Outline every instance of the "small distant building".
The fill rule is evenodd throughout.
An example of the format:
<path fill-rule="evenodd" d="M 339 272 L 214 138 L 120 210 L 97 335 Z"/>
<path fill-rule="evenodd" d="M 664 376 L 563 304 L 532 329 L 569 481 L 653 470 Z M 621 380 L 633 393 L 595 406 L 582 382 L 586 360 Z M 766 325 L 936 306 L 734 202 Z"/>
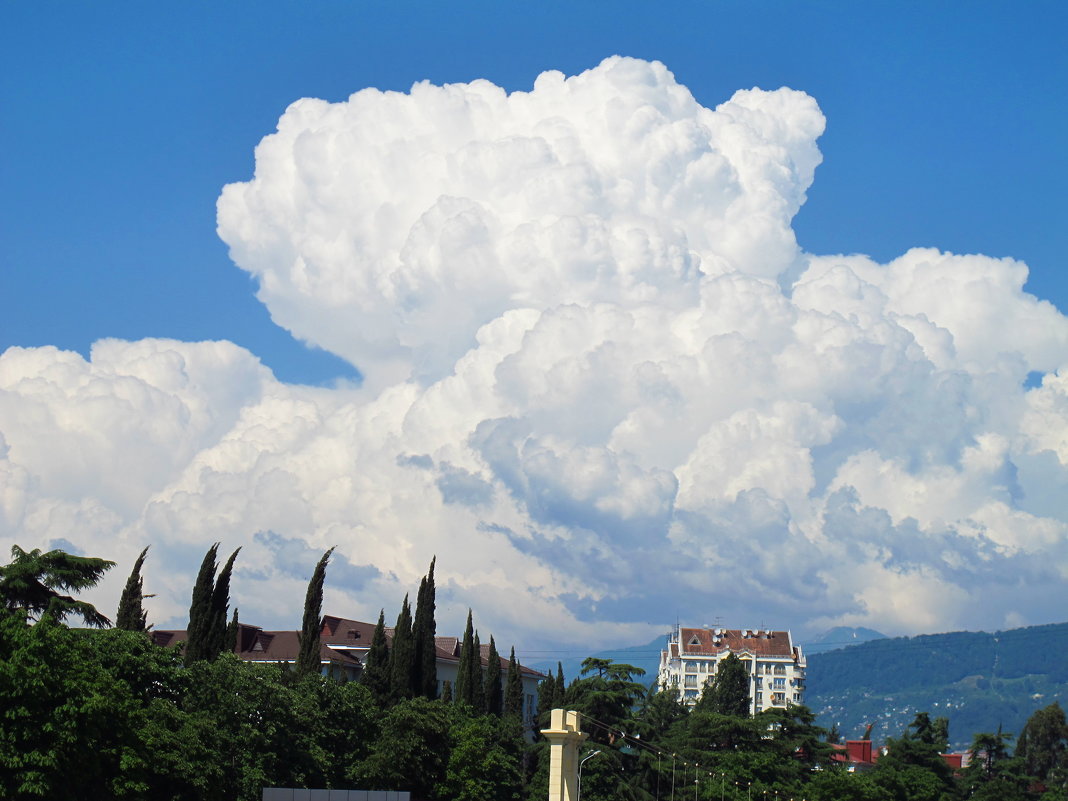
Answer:
<path fill-rule="evenodd" d="M 865 772 L 874 768 L 879 758 L 888 752 L 885 745 L 880 748 L 874 748 L 872 742 L 866 739 L 846 740 L 844 744 L 836 743 L 831 745 L 833 751 L 832 760 L 845 765 L 848 772 Z M 956 776 L 968 763 L 968 753 L 943 753 L 939 755 Z"/>
<path fill-rule="evenodd" d="M 806 660 L 799 646 L 793 645 L 790 631 L 763 629 L 690 628 L 676 626 L 668 637 L 667 647 L 662 652 L 657 683 L 664 688 L 676 688 L 685 704 L 692 705 L 696 703 L 705 685 L 715 676 L 720 660 L 732 653 L 745 665 L 750 677 L 750 712 L 754 714 L 769 708 L 785 708 L 788 704 L 803 704 L 805 684 Z"/>
<path fill-rule="evenodd" d="M 874 749 L 871 740 L 847 740 L 844 744 L 838 743 L 832 745 L 832 760 L 845 765 L 848 772 L 865 772 L 873 768 L 879 756 L 879 751 Z"/>

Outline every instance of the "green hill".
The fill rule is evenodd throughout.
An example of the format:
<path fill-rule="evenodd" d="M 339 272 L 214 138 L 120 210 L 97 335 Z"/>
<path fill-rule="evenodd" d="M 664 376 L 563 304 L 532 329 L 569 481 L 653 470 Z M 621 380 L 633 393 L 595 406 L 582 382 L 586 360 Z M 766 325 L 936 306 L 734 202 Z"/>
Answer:
<path fill-rule="evenodd" d="M 975 732 L 1002 729 L 1017 735 L 1032 712 L 1059 699 L 1064 706 L 1068 693 L 1068 622 L 996 632 L 963 632 L 876 640 L 808 657 L 806 704 L 817 713 L 821 726 L 837 723 L 843 737 L 859 737 L 867 724 L 874 723 L 873 740 L 899 735 L 918 711 L 949 717 L 952 746 L 956 749 L 967 748 Z"/>

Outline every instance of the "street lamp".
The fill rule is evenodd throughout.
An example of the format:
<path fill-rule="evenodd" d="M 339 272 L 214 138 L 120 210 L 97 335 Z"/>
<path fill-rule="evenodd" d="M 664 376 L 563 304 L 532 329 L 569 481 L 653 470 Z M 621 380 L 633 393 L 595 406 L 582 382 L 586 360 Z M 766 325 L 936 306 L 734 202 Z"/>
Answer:
<path fill-rule="evenodd" d="M 582 759 L 579 764 L 578 769 L 577 796 L 575 801 L 581 801 L 582 773 L 582 768 L 585 762 L 601 753 L 601 750 L 595 750 Z"/>

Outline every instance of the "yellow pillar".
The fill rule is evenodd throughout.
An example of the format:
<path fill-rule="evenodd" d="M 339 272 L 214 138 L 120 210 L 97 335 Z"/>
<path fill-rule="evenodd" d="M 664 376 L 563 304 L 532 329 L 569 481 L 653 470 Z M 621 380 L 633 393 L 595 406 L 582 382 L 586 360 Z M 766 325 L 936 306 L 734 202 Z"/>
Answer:
<path fill-rule="evenodd" d="M 589 736 L 581 731 L 581 720 L 579 712 L 560 709 L 552 709 L 550 729 L 540 731 L 550 742 L 550 771 L 548 801 L 577 801 L 578 759 L 579 747 Z"/>

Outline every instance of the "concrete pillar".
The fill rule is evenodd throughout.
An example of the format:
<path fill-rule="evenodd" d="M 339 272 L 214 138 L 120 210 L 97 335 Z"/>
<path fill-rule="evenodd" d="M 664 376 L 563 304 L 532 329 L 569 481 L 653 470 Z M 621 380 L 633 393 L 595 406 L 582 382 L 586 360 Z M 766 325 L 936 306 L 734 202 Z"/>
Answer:
<path fill-rule="evenodd" d="M 550 729 L 540 731 L 550 743 L 550 771 L 548 801 L 577 801 L 578 785 L 579 747 L 589 736 L 581 731 L 581 720 L 579 712 L 560 709 L 552 709 Z"/>

